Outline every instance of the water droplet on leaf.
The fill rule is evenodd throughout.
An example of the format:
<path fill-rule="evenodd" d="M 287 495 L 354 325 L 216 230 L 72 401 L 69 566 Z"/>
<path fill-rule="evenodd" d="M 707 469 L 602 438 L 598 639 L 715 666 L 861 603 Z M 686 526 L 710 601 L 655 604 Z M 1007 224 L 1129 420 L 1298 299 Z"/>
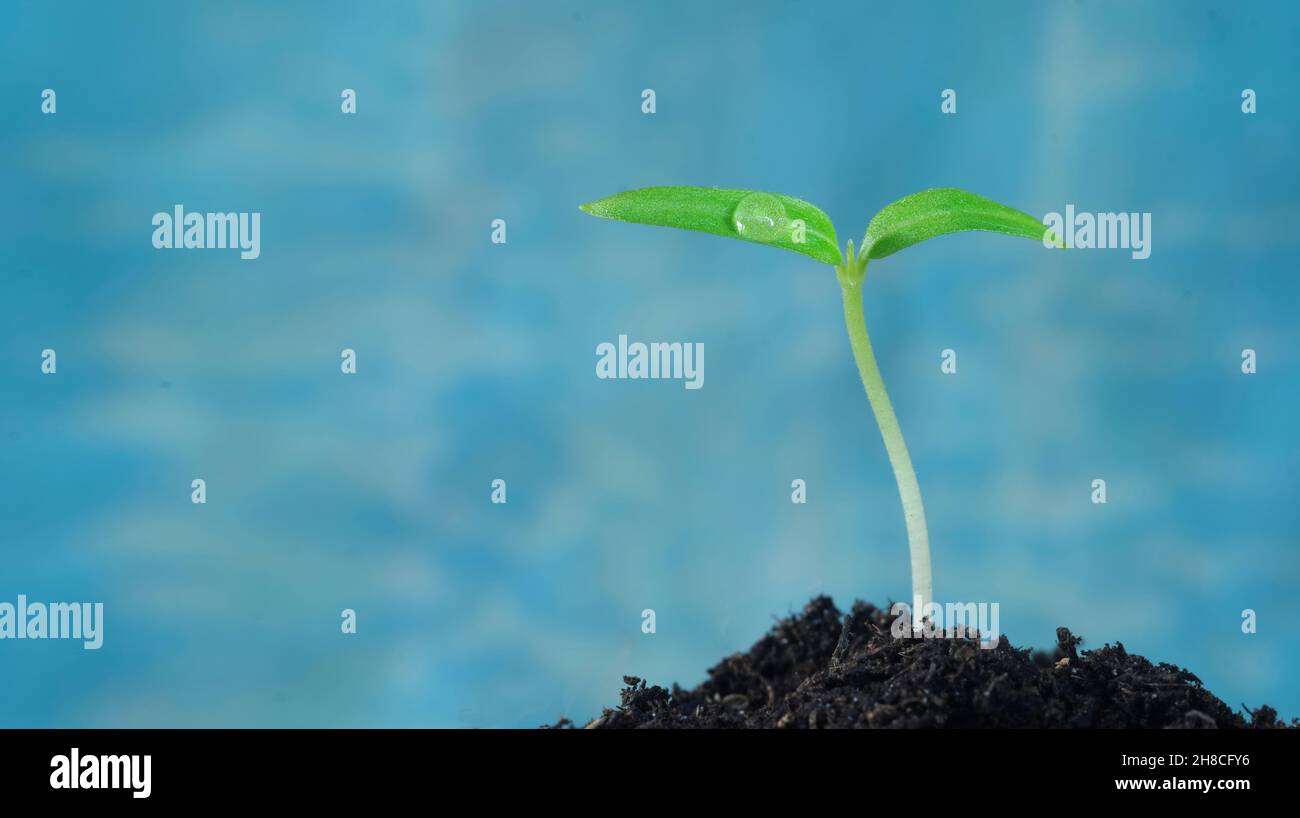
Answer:
<path fill-rule="evenodd" d="M 789 222 L 783 205 L 780 200 L 771 194 L 756 192 L 744 196 L 737 204 L 733 214 L 733 223 L 737 234 L 743 238 L 758 241 L 772 241 L 781 237 L 788 230 Z"/>

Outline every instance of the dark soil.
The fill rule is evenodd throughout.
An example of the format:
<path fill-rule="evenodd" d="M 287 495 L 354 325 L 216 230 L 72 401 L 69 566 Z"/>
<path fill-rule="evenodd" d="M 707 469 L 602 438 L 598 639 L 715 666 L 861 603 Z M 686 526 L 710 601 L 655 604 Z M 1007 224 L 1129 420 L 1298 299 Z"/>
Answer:
<path fill-rule="evenodd" d="M 693 690 L 652 686 L 637 677 L 624 677 L 621 706 L 605 710 L 588 728 L 1280 728 L 1275 709 L 1263 706 L 1242 716 L 1204 688 L 1198 678 L 1184 669 L 1128 653 L 1121 643 L 1090 651 L 1077 650 L 1081 640 L 1064 628 L 1057 629 L 1058 645 L 1052 653 L 1012 648 L 1004 635 L 988 650 L 969 638 L 894 638 L 888 612 L 858 601 L 849 615 L 842 615 L 827 596 L 813 599 L 801 613 L 782 620 L 747 652 L 732 655 L 710 670 L 708 680 Z M 566 719 L 555 726 L 573 726 Z"/>

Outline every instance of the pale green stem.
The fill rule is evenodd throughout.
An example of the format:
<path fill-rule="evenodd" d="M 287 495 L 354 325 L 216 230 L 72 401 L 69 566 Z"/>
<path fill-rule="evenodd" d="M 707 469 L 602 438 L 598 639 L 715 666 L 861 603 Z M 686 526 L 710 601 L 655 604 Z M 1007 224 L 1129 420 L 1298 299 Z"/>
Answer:
<path fill-rule="evenodd" d="M 903 509 L 910 553 L 913 597 L 911 601 L 914 631 L 921 631 L 925 607 L 932 599 L 932 586 L 929 541 L 919 485 L 900 427 L 881 376 L 868 334 L 863 311 L 862 287 L 868 259 L 865 255 L 855 260 L 853 244 L 850 240 L 844 266 L 836 268 L 842 290 L 845 319 L 850 342 L 864 388 L 879 428 L 897 484 Z"/>

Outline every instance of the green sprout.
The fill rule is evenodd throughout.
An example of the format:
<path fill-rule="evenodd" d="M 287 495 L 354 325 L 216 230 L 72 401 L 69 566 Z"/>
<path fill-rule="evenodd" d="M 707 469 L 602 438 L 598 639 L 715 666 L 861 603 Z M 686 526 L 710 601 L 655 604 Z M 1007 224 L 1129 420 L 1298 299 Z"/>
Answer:
<path fill-rule="evenodd" d="M 865 322 L 861 289 L 869 259 L 881 259 L 924 240 L 949 233 L 973 230 L 990 231 L 1060 244 L 1038 219 L 975 194 L 953 188 L 931 189 L 912 194 L 886 206 L 871 218 L 859 249 L 849 240 L 842 255 L 833 224 L 821 210 L 807 202 L 785 195 L 755 191 L 692 187 L 652 187 L 629 191 L 579 206 L 582 211 L 602 218 L 706 232 L 792 250 L 834 267 L 842 292 L 844 314 L 851 346 L 864 387 L 882 437 L 900 494 L 908 537 L 913 591 L 913 629 L 922 630 L 926 605 L 933 600 L 929 541 L 920 489 L 906 445 L 874 355 Z"/>

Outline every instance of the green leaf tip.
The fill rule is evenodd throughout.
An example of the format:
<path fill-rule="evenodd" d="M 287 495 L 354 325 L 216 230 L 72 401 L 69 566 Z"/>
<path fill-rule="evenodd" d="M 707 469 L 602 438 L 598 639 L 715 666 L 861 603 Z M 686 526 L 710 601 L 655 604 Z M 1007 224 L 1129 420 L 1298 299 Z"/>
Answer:
<path fill-rule="evenodd" d="M 871 259 L 883 258 L 927 239 L 950 233 L 975 230 L 995 232 L 1043 241 L 1049 230 L 1039 219 L 979 195 L 955 188 L 933 188 L 906 196 L 881 209 L 871 220 L 863 242 L 863 254 Z M 1057 247 L 1062 247 L 1058 237 L 1052 236 Z"/>
<path fill-rule="evenodd" d="M 785 195 L 760 191 L 697 187 L 647 187 L 628 191 L 580 205 L 579 209 L 593 216 L 629 222 L 705 232 L 786 249 L 834 266 L 842 262 L 834 227 L 827 215 L 808 202 Z"/>

